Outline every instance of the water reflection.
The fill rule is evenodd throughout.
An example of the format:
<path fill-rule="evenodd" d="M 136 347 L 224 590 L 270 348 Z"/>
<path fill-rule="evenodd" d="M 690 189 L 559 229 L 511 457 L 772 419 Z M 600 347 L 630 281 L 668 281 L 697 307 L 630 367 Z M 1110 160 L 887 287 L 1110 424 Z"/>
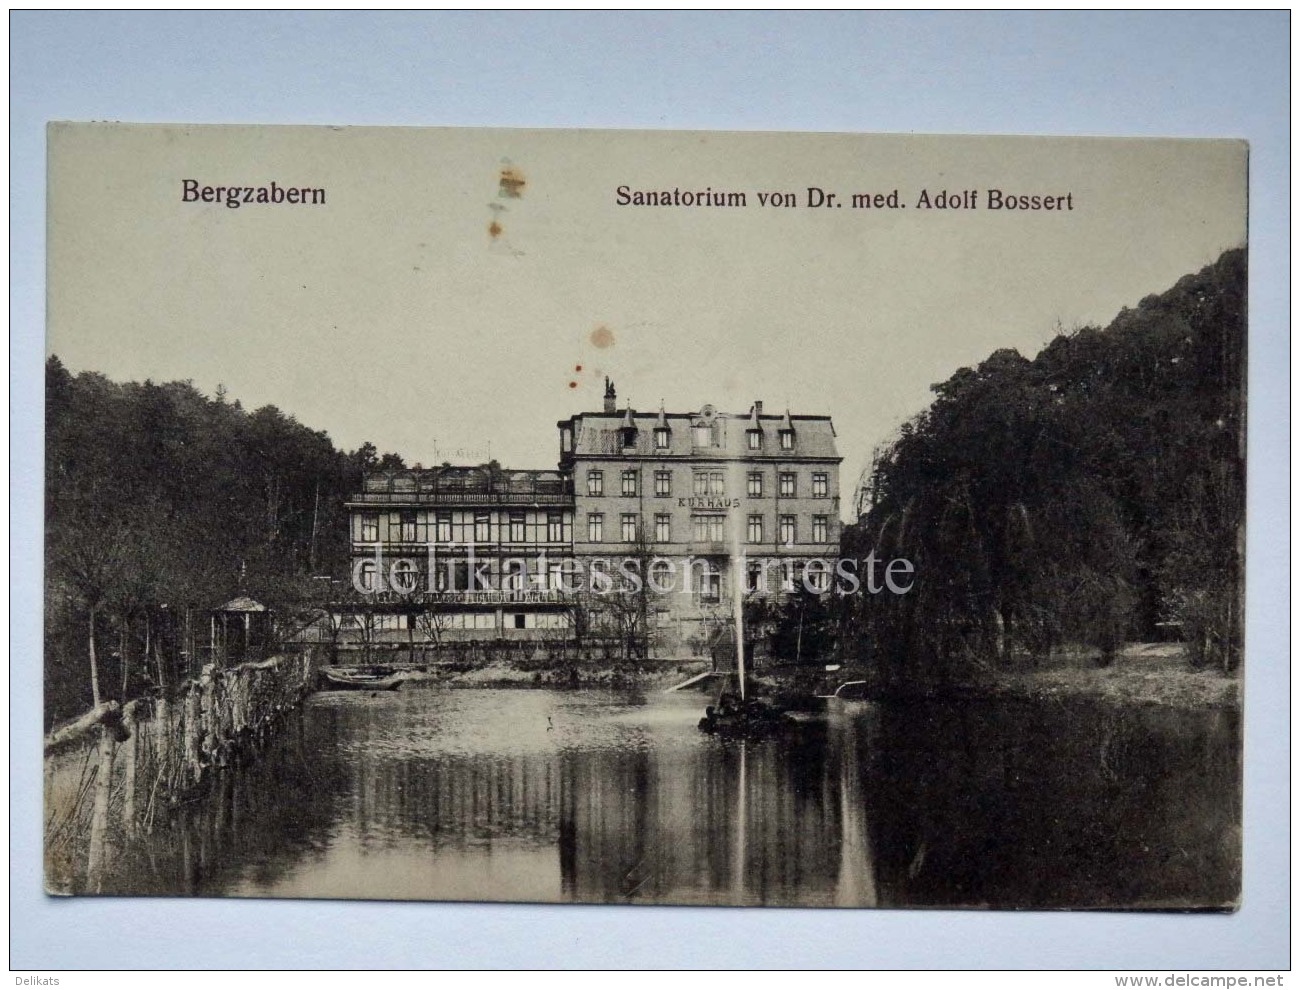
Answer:
<path fill-rule="evenodd" d="M 118 885 L 122 891 L 266 896 L 853 906 L 897 905 L 1090 906 L 1224 903 L 1235 895 L 1240 858 L 1233 830 L 1239 814 L 1236 720 L 1229 716 L 1108 716 L 1102 711 L 976 706 L 848 707 L 780 739 L 728 743 L 695 731 L 702 701 L 691 695 L 634 696 L 589 692 L 432 690 L 383 694 L 318 694 L 263 762 L 230 772 L 216 789 L 138 847 Z"/>

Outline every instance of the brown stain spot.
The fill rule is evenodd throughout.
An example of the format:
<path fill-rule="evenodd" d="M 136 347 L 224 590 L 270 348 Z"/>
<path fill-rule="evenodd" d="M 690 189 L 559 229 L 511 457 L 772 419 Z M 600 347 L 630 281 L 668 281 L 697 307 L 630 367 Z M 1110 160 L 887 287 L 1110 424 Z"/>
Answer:
<path fill-rule="evenodd" d="M 499 196 L 505 198 L 521 198 L 526 181 L 522 174 L 514 166 L 507 166 L 501 169 L 499 180 Z"/>
<path fill-rule="evenodd" d="M 567 386 L 571 389 L 576 389 L 578 385 L 577 381 L 570 380 Z"/>
<path fill-rule="evenodd" d="M 601 325 L 591 332 L 589 339 L 591 344 L 595 347 L 601 349 L 605 349 L 611 347 L 615 341 L 614 333 L 607 326 Z"/>
<path fill-rule="evenodd" d="M 488 227 L 488 233 L 494 240 L 503 233 L 503 228 L 497 221 L 493 220 Z"/>
<path fill-rule="evenodd" d="M 575 367 L 575 372 L 579 372 L 578 373 L 582 372 L 583 368 L 584 367 L 580 364 L 576 364 Z"/>

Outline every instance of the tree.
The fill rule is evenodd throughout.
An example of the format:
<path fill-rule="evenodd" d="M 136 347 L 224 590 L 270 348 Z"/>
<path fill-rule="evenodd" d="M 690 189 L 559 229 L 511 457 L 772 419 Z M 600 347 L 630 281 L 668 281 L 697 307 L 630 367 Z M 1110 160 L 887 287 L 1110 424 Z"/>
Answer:
<path fill-rule="evenodd" d="M 649 658 L 654 644 L 650 620 L 652 596 L 649 580 L 652 565 L 657 555 L 653 541 L 648 536 L 643 524 L 638 523 L 633 543 L 623 560 L 618 562 L 615 573 L 609 575 L 613 586 L 601 597 L 601 612 L 616 636 L 624 664 L 643 665 Z"/>
<path fill-rule="evenodd" d="M 223 394 L 208 399 L 189 382 L 117 384 L 91 371 L 72 376 L 55 355 L 46 366 L 46 520 L 47 536 L 46 683 L 47 717 L 70 717 L 99 697 L 147 689 L 145 670 L 153 670 L 164 689 L 193 657 L 194 617 L 242 593 L 287 610 L 314 599 L 308 579 L 321 571 L 344 573 L 350 556 L 344 501 L 360 486 L 362 469 L 381 460 L 372 444 L 350 454 L 336 450 L 326 434 L 309 429 L 272 406 L 249 413 Z"/>
<path fill-rule="evenodd" d="M 837 617 L 828 594 L 813 592 L 800 585 L 794 592 L 786 597 L 775 607 L 770 621 L 769 648 L 774 657 L 788 662 L 799 663 L 823 662 L 831 656 L 836 644 L 836 627 Z"/>
<path fill-rule="evenodd" d="M 845 534 L 845 553 L 856 557 L 874 546 L 882 558 L 905 557 L 916 567 L 915 588 L 906 596 L 862 596 L 844 607 L 854 638 L 892 676 L 943 677 L 1012 662 L 1021 653 L 1040 660 L 1064 640 L 1089 645 L 1109 664 L 1126 638 L 1155 636 L 1157 622 L 1172 622 L 1187 635 L 1192 661 L 1234 669 L 1240 658 L 1244 460 L 1242 456 L 1245 253 L 1230 250 L 1217 263 L 1117 316 L 1108 328 L 1085 327 L 1062 333 L 1031 361 L 1006 349 L 934 386 L 935 400 L 878 453 L 865 485 L 863 515 Z"/>

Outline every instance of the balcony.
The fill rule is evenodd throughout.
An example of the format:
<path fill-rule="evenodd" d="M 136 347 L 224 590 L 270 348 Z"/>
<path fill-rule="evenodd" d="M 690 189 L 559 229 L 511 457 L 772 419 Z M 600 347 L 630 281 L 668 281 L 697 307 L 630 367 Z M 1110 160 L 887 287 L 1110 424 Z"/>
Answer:
<path fill-rule="evenodd" d="M 440 468 L 369 472 L 364 476 L 361 490 L 351 497 L 349 504 L 359 505 L 572 505 L 572 481 L 559 471 L 507 470 L 493 463 L 474 467 L 448 465 Z"/>
<path fill-rule="evenodd" d="M 576 595 L 555 589 L 509 589 L 428 591 L 426 585 L 418 584 L 416 591 L 405 593 L 389 590 L 365 594 L 351 587 L 337 596 L 336 604 L 403 604 L 473 606 L 546 605 L 559 605 L 571 602 Z"/>
<path fill-rule="evenodd" d="M 345 505 L 351 506 L 554 506 L 572 506 L 574 502 L 572 491 L 565 485 L 539 485 L 525 490 L 469 491 L 461 489 L 408 491 L 364 492 L 352 494 Z"/>

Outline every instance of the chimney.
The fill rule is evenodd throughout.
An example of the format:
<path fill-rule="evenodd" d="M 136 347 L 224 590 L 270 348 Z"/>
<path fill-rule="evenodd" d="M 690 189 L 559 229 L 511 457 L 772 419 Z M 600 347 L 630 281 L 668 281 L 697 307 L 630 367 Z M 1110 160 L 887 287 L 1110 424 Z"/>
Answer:
<path fill-rule="evenodd" d="M 763 413 L 763 402 L 760 400 L 755 400 L 754 405 L 754 415 L 757 417 L 761 417 Z"/>
<path fill-rule="evenodd" d="M 614 414 L 616 411 L 616 394 L 614 386 L 610 379 L 605 377 L 604 410 L 605 414 Z"/>

